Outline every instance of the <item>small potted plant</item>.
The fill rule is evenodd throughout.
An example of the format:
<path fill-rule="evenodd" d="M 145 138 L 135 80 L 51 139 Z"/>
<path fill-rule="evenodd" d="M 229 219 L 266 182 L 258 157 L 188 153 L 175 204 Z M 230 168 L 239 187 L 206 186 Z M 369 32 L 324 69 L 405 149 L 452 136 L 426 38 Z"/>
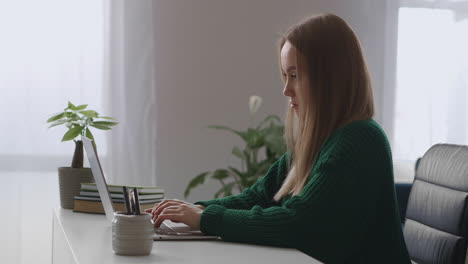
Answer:
<path fill-rule="evenodd" d="M 49 128 L 61 125 L 67 126 L 68 130 L 62 138 L 62 142 L 67 141 L 74 140 L 75 144 L 75 148 L 73 157 L 71 167 L 62 167 L 58 168 L 60 197 L 61 207 L 67 209 L 73 209 L 74 201 L 74 196 L 78 195 L 80 191 L 81 182 L 95 182 L 90 168 L 84 168 L 83 165 L 84 158 L 83 153 L 83 144 L 81 140 L 75 140 L 76 137 L 83 135 L 93 140 L 94 147 L 96 147 L 93 134 L 91 132 L 90 127 L 103 130 L 109 130 L 118 123 L 108 120 L 113 120 L 113 118 L 101 116 L 95 110 L 87 110 L 87 104 L 75 106 L 69 101 L 68 106 L 60 113 L 54 115 L 46 121 L 50 124 Z"/>
<path fill-rule="evenodd" d="M 235 192 L 241 192 L 246 188 L 252 186 L 260 177 L 264 176 L 269 168 L 286 150 L 286 145 L 283 137 L 284 131 L 284 125 L 278 116 L 273 115 L 269 115 L 255 127 L 250 127 L 243 131 L 237 130 L 224 126 L 209 126 L 209 128 L 228 131 L 242 138 L 245 143 L 244 149 L 234 146 L 231 153 L 241 160 L 241 168 L 236 168 L 231 166 L 201 173 L 196 176 L 191 180 L 186 188 L 184 195 L 187 199 L 192 189 L 204 183 L 207 177 L 219 182 L 221 186 L 219 190 L 214 194 L 214 198 L 228 196 Z M 254 95 L 249 98 L 249 109 L 252 115 L 258 110 L 262 102 L 262 98 Z M 264 155 L 260 155 L 263 151 Z"/>

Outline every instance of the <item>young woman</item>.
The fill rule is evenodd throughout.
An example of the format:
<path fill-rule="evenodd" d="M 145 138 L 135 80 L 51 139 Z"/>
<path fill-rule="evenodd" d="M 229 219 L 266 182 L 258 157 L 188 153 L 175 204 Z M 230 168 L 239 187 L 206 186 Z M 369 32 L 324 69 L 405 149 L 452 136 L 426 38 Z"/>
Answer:
<path fill-rule="evenodd" d="M 340 18 L 330 13 L 309 18 L 289 29 L 280 42 L 279 49 L 281 73 L 285 84 L 283 92 L 289 99 L 290 106 L 286 122 L 286 137 L 288 150 L 258 182 L 238 195 L 192 204 L 177 200 L 166 200 L 156 205 L 151 210 L 156 227 L 166 220 L 182 222 L 194 228 L 200 228 L 206 234 L 217 235 L 226 240 L 297 248 L 307 254 L 326 263 L 411 263 L 401 229 L 394 185 L 391 150 L 384 131 L 373 119 L 374 107 L 371 83 L 359 42 L 351 28 Z"/>

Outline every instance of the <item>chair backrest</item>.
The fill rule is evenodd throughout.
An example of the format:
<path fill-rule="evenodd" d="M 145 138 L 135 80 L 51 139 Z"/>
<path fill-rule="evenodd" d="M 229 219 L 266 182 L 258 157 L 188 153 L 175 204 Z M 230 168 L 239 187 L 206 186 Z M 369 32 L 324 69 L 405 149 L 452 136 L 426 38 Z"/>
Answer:
<path fill-rule="evenodd" d="M 429 263 L 464 264 L 467 249 L 468 215 L 468 146 L 445 144 L 437 144 L 430 148 L 421 159 L 417 168 L 407 207 L 404 229 L 404 237 L 412 260 L 420 264 Z"/>

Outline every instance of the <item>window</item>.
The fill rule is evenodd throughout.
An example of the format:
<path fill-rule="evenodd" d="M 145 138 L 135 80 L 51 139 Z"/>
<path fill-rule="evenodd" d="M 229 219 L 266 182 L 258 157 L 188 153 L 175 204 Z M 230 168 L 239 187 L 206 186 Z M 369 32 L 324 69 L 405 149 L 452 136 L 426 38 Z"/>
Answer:
<path fill-rule="evenodd" d="M 0 34 L 2 38 L 0 45 L 0 85 L 1 89 L 0 104 L 1 119 L 0 126 L 2 137 L 0 141 L 0 170 L 39 169 L 55 170 L 59 166 L 69 166 L 74 146 L 73 142 L 60 143 L 60 139 L 67 130 L 63 127 L 58 127 L 48 130 L 46 121 L 52 114 L 64 109 L 69 99 L 76 104 L 89 103 L 91 109 L 102 111 L 103 20 L 103 2 L 94 0 L 68 1 L 51 0 L 31 1 L 5 1 L 0 9 Z M 101 132 L 97 131 L 95 135 L 100 147 L 100 155 L 106 155 L 105 141 Z"/>
<path fill-rule="evenodd" d="M 452 9 L 399 8 L 397 72 L 397 86 L 395 100 L 394 139 L 393 155 L 398 159 L 414 160 L 421 156 L 434 144 L 441 143 L 468 144 L 468 90 L 468 19 Z"/>

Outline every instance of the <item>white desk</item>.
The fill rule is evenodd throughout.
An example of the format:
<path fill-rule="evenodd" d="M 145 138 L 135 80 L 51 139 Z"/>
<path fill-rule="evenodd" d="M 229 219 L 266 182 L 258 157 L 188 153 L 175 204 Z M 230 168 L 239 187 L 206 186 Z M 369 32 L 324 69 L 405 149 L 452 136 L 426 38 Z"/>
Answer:
<path fill-rule="evenodd" d="M 56 209 L 53 216 L 52 259 L 53 263 L 129 263 L 200 263 L 213 264 L 266 263 L 270 264 L 279 263 L 320 263 L 320 262 L 295 249 L 282 248 L 217 241 L 155 241 L 151 255 L 140 257 L 131 257 L 115 255 L 112 250 L 111 225 L 107 221 L 104 215 L 98 215 L 78 213 L 63 209 Z"/>

